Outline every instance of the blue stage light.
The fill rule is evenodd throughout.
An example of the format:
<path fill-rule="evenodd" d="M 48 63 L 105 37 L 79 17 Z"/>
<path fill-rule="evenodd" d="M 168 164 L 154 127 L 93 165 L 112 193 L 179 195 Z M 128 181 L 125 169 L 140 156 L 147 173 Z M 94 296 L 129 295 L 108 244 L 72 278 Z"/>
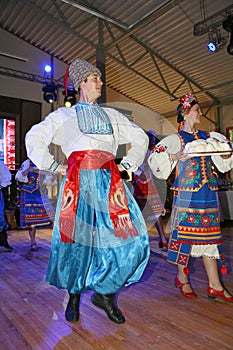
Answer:
<path fill-rule="evenodd" d="M 211 41 L 212 42 L 209 42 L 207 46 L 209 51 L 211 52 L 215 52 L 217 48 L 217 46 L 215 42 Z"/>
<path fill-rule="evenodd" d="M 52 69 L 50 65 L 46 65 L 44 69 L 46 71 L 44 72 L 50 73 Z"/>

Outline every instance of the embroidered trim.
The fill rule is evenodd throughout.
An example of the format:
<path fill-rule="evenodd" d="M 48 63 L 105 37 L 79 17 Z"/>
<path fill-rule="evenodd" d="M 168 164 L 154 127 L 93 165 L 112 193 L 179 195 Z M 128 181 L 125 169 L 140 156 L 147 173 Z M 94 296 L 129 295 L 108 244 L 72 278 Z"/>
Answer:
<path fill-rule="evenodd" d="M 167 147 L 168 146 L 160 145 L 156 145 L 152 148 L 151 153 L 162 153 L 166 151 Z"/>
<path fill-rule="evenodd" d="M 104 134 L 111 135 L 113 134 L 113 130 L 109 117 L 103 108 L 102 108 L 97 104 L 92 104 L 79 102 L 75 107 L 80 131 L 87 134 Z"/>
<path fill-rule="evenodd" d="M 210 156 L 203 156 L 201 157 L 194 157 L 189 159 L 183 163 L 178 163 L 177 167 L 179 176 L 175 179 L 174 183 L 171 188 L 172 190 L 177 191 L 186 191 L 197 192 L 207 183 L 209 188 L 212 190 L 217 190 L 218 188 L 216 179 L 212 169 L 212 162 Z M 183 152 L 185 145 L 185 139 L 181 132 L 176 135 L 179 137 L 181 144 L 181 149 Z M 197 133 L 192 134 L 194 139 L 199 139 L 204 137 L 199 134 L 199 130 Z M 208 139 L 209 133 L 205 132 L 205 135 Z"/>
<path fill-rule="evenodd" d="M 58 162 L 54 161 L 51 165 L 48 170 L 52 172 L 55 172 L 58 167 L 60 164 Z"/>

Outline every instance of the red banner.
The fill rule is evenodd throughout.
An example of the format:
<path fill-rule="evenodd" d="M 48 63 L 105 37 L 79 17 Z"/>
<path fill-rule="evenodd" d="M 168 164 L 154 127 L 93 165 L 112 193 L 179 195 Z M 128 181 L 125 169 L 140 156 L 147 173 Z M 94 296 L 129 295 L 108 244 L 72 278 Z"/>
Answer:
<path fill-rule="evenodd" d="M 11 119 L 5 119 L 4 123 L 5 129 L 4 127 L 5 137 L 5 151 L 4 153 L 5 157 L 4 161 L 7 166 L 9 170 L 15 170 L 15 120 Z"/>

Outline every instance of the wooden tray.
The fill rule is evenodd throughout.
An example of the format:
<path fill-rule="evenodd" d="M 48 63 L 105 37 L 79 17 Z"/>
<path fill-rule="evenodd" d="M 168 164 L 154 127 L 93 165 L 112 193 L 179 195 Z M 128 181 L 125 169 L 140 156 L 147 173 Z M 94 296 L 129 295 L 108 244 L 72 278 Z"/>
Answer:
<path fill-rule="evenodd" d="M 228 155 L 232 153 L 233 151 L 233 150 L 225 150 L 227 151 L 222 151 L 202 152 L 192 153 L 188 153 L 184 152 L 185 156 L 186 154 L 188 155 L 195 156 L 193 157 L 200 156 L 205 156 L 220 155 Z"/>

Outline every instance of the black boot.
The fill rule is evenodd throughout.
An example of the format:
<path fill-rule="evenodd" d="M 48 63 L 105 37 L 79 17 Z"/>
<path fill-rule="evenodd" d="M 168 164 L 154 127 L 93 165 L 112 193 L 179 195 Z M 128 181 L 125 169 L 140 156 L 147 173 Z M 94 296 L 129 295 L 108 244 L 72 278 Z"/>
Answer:
<path fill-rule="evenodd" d="M 115 301 L 114 300 L 115 294 L 104 295 L 96 293 L 92 299 L 92 303 L 96 306 L 104 310 L 110 320 L 116 323 L 121 324 L 125 322 L 125 319 L 117 305 Z"/>
<path fill-rule="evenodd" d="M 6 230 L 2 230 L 4 231 L 0 232 L 0 246 L 2 246 L 10 250 L 14 249 L 12 248 L 14 247 L 11 247 L 8 243 L 7 238 L 7 234 Z"/>
<path fill-rule="evenodd" d="M 79 318 L 79 308 L 80 298 L 80 294 L 73 294 L 69 293 L 70 298 L 68 303 L 67 306 L 65 313 L 66 320 L 67 320 L 70 322 L 77 322 Z"/>

